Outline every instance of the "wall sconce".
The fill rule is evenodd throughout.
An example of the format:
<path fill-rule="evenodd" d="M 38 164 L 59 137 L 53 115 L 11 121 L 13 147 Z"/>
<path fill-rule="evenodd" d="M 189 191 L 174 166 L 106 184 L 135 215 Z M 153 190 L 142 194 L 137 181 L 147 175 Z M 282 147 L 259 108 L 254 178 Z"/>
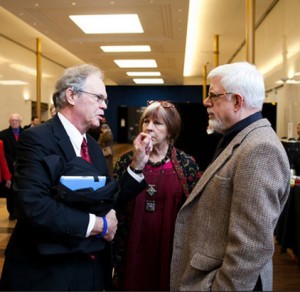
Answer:
<path fill-rule="evenodd" d="M 23 100 L 24 98 L 25 102 L 29 101 L 30 99 L 29 93 L 24 93 L 23 96 Z"/>

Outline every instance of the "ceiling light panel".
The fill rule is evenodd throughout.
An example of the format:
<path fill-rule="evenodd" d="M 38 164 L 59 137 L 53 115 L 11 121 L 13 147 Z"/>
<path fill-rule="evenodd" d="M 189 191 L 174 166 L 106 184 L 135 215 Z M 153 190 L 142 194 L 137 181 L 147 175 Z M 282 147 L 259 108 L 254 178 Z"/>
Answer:
<path fill-rule="evenodd" d="M 146 45 L 138 45 L 134 46 L 100 46 L 101 49 L 105 52 L 150 52 L 151 50 L 150 46 Z"/>
<path fill-rule="evenodd" d="M 164 84 L 164 80 L 161 78 L 134 78 L 133 81 L 136 84 Z"/>
<path fill-rule="evenodd" d="M 121 68 L 157 68 L 157 64 L 155 60 L 151 59 L 139 59 L 141 60 L 135 59 L 124 60 L 126 59 L 122 60 L 114 60 L 115 63 Z"/>
<path fill-rule="evenodd" d="M 137 84 L 163 84 L 164 82 L 162 78 L 148 78 L 150 79 L 144 78 L 134 78 L 133 81 Z"/>
<path fill-rule="evenodd" d="M 161 73 L 159 72 L 127 72 L 125 73 L 129 76 L 161 76 Z"/>
<path fill-rule="evenodd" d="M 89 34 L 104 34 L 125 33 L 142 33 L 144 32 L 138 16 L 137 14 L 114 14 L 110 15 L 108 14 L 106 15 L 70 15 L 69 17 L 84 33 Z"/>

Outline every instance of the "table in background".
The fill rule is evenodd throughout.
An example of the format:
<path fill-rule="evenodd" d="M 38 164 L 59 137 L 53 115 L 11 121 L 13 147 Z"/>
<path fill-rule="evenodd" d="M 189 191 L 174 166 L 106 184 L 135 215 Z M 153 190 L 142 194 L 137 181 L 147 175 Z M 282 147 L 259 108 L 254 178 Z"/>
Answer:
<path fill-rule="evenodd" d="M 292 250 L 299 264 L 300 254 L 300 185 L 296 185 L 291 188 L 290 195 L 277 224 L 275 232 L 275 236 L 278 243 L 281 247 L 281 252 L 286 252 L 288 248 Z"/>

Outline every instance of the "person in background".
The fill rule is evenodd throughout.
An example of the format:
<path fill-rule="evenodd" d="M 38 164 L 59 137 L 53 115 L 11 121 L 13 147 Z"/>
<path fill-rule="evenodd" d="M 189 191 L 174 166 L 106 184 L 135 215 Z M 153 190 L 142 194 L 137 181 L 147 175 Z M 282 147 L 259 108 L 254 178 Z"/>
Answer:
<path fill-rule="evenodd" d="M 37 126 L 39 124 L 39 120 L 37 116 L 32 116 L 31 121 L 32 122 L 28 125 L 24 126 L 23 130 L 24 129 L 26 129 Z"/>
<path fill-rule="evenodd" d="M 174 104 L 167 101 L 153 101 L 148 104 L 140 119 L 139 125 L 140 133 L 133 142 L 134 150 L 126 153 L 115 164 L 114 175 L 121 183 L 130 179 L 129 174 L 141 182 L 141 189 L 137 192 L 131 187 L 132 193 L 127 197 L 118 197 L 116 208 L 119 224 L 113 247 L 115 253 L 114 260 L 114 277 L 113 281 L 115 289 L 119 290 L 158 291 L 169 291 L 170 266 L 175 219 L 178 211 L 198 180 L 201 174 L 194 158 L 180 150 L 174 147 L 174 143 L 179 134 L 181 126 L 181 118 Z"/>
<path fill-rule="evenodd" d="M 102 150 L 108 169 L 109 174 L 112 176 L 113 174 L 113 135 L 111 130 L 108 124 L 103 124 L 100 126 L 101 132 L 98 142 Z"/>
<path fill-rule="evenodd" d="M 103 116 L 101 121 L 101 125 L 106 124 L 107 124 L 107 120 L 105 116 Z"/>
<path fill-rule="evenodd" d="M 12 177 L 10 172 L 5 158 L 5 154 L 4 149 L 3 142 L 4 141 L 0 140 L 0 177 L 1 191 L 1 195 L 3 196 L 7 196 L 7 191 L 10 189 L 11 185 L 11 177 Z"/>
<path fill-rule="evenodd" d="M 265 95 L 265 90 L 263 78 L 254 65 L 244 62 L 218 66 L 207 75 L 210 82 L 208 97 L 202 102 L 207 109 L 210 127 L 223 135 L 217 147 L 213 161 L 203 173 L 201 178 L 179 212 L 176 220 L 171 268 L 171 291 L 263 291 L 272 291 L 272 259 L 274 251 L 274 230 L 279 217 L 289 195 L 290 183 L 290 172 L 287 154 L 268 120 L 263 118 L 261 112 Z"/>
<path fill-rule="evenodd" d="M 112 208 L 114 199 L 118 193 L 118 183 L 111 180 L 103 187 L 94 191 L 88 191 L 72 190 L 60 183 L 61 176 L 108 176 L 106 164 L 97 142 L 86 133 L 90 127 L 98 127 L 102 116 L 108 105 L 106 89 L 103 80 L 103 74 L 96 66 L 86 64 L 66 69 L 56 84 L 56 91 L 54 95 L 54 103 L 58 112 L 55 116 L 39 126 L 22 132 L 19 140 L 17 160 L 15 170 L 15 182 L 17 222 L 7 246 L 1 279 L 1 290 L 34 291 L 96 291 L 109 290 L 112 278 L 110 243 L 114 237 L 117 227 L 117 221 L 115 212 Z"/>
<path fill-rule="evenodd" d="M 6 198 L 6 202 L 7 210 L 9 214 L 9 220 L 16 220 L 14 202 L 15 196 L 13 188 L 14 176 L 14 170 L 16 159 L 16 154 L 19 137 L 23 129 L 21 126 L 22 120 L 22 116 L 18 113 L 12 113 L 9 117 L 9 128 L 5 129 L 0 132 L 0 138 L 3 142 L 4 147 L 5 157 L 9 170 L 12 176 L 10 188 L 7 191 Z"/>
<path fill-rule="evenodd" d="M 106 118 L 105 116 L 102 116 L 102 118 L 100 122 L 100 126 L 96 128 L 91 128 L 88 130 L 88 134 L 92 136 L 96 141 L 100 141 L 99 140 L 101 133 L 101 125 L 105 124 L 107 123 Z"/>
<path fill-rule="evenodd" d="M 53 103 L 50 107 L 49 111 L 50 111 L 51 118 L 52 118 L 56 115 L 57 111 L 55 106 Z"/>

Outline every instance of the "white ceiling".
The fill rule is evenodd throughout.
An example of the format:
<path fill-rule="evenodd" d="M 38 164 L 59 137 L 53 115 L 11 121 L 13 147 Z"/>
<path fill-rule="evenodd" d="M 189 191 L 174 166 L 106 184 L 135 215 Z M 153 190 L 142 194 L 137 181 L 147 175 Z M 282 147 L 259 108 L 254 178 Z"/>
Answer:
<path fill-rule="evenodd" d="M 228 63 L 245 40 L 246 0 L 201 0 L 199 12 L 201 17 L 198 24 L 199 32 L 195 37 L 195 48 L 197 55 L 193 62 L 197 66 L 191 77 L 183 77 L 186 38 L 189 4 L 189 0 L 48 0 L 0 0 L 0 19 L 1 23 L 0 30 L 2 35 L 15 41 L 32 50 L 36 50 L 36 38 L 41 38 L 42 55 L 66 67 L 71 66 L 78 62 L 78 57 L 82 62 L 97 64 L 104 72 L 106 76 L 106 84 L 127 85 L 134 85 L 132 78 L 126 75 L 127 69 L 121 69 L 112 60 L 117 59 L 155 59 L 158 65 L 157 70 L 161 72 L 166 85 L 202 84 L 203 65 L 207 64 L 207 70 L 212 69 L 214 64 L 213 48 L 215 35 L 219 35 L 219 64 Z M 69 19 L 68 15 L 81 14 L 121 14 L 124 13 L 136 13 L 139 17 L 144 30 L 144 34 L 116 34 L 86 35 Z M 99 45 L 150 45 L 153 51 L 144 53 L 104 53 L 99 49 Z M 278 1 L 270 0 L 256 0 L 255 18 L 257 24 L 272 5 Z M 66 50 L 58 49 L 57 44 Z M 140 69 L 129 71 L 142 71 Z"/>

